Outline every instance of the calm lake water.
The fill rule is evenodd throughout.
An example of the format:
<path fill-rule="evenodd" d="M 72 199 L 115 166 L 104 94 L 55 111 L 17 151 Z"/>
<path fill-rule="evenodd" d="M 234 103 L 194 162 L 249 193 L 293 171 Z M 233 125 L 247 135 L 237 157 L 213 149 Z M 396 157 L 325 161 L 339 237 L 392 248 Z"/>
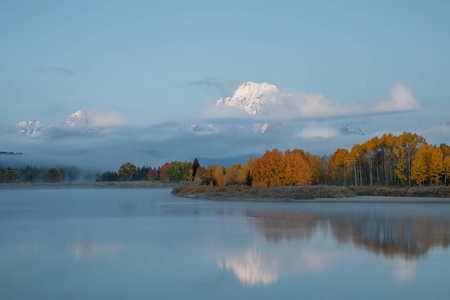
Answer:
<path fill-rule="evenodd" d="M 53 189 L 49 190 L 0 190 L 0 299 L 354 299 L 450 299 L 450 204 L 304 203 L 251 203 L 196 200 L 173 197 L 167 189 Z"/>

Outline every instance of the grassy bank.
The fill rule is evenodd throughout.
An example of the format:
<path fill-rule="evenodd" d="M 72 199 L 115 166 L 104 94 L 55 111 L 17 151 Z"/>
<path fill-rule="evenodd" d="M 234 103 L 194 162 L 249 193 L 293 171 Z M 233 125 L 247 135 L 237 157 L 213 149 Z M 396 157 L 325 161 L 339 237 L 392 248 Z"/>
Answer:
<path fill-rule="evenodd" d="M 450 198 L 450 187 L 443 186 L 433 187 L 358 187 L 351 186 L 349 187 L 325 186 L 299 186 L 295 187 L 291 186 L 275 187 L 261 187 L 233 186 L 218 187 L 206 186 L 179 186 L 172 189 L 172 194 L 185 197 L 215 199 L 240 200 L 251 200 L 262 201 L 266 200 L 285 201 L 306 200 L 320 198 L 349 198 L 357 196 L 374 196 L 415 198 L 416 197 L 441 198 Z"/>
<path fill-rule="evenodd" d="M 341 198 L 354 197 L 355 193 L 346 187 L 326 186 L 297 186 L 269 187 L 271 188 L 263 187 L 231 186 L 220 187 L 202 186 L 195 186 L 185 187 L 181 186 L 173 189 L 172 193 L 179 196 L 197 198 L 221 199 L 240 200 L 275 200 L 279 201 L 302 200 L 321 198 Z"/>
<path fill-rule="evenodd" d="M 356 195 L 361 196 L 378 196 L 401 197 L 425 197 L 446 198 L 450 198 L 450 186 L 439 186 L 417 187 L 395 187 L 355 186 L 350 186 L 349 189 L 353 191 Z"/>

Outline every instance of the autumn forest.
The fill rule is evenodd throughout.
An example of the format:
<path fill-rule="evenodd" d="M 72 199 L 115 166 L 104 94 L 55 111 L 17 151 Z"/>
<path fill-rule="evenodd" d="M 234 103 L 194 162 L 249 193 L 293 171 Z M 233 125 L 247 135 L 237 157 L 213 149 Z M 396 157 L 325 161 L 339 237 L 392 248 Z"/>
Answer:
<path fill-rule="evenodd" d="M 350 151 L 346 149 L 338 149 L 330 156 L 319 157 L 299 149 L 280 151 L 276 149 L 266 151 L 262 157 L 250 157 L 246 164 L 235 164 L 228 168 L 216 165 L 201 166 L 196 159 L 193 163 L 175 161 L 164 165 L 157 169 L 149 169 L 148 180 L 176 181 L 187 180 L 201 181 L 219 186 L 232 185 L 248 185 L 269 187 L 276 186 L 325 185 L 339 185 L 370 186 L 374 185 L 399 186 L 448 185 L 450 170 L 450 147 L 445 144 L 438 146 L 428 144 L 424 138 L 416 134 L 406 132 L 398 136 L 386 134 L 381 137 L 375 137 L 362 144 L 355 145 Z M 124 164 L 119 171 L 119 176 L 131 180 L 136 170 L 130 170 Z"/>

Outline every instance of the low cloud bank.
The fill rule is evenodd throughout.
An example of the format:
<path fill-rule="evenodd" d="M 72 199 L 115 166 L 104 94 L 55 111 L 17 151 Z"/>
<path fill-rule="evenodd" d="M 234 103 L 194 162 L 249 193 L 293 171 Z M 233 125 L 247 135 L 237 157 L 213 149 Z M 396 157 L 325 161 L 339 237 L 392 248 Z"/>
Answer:
<path fill-rule="evenodd" d="M 332 153 L 336 147 L 352 146 L 356 141 L 361 143 L 361 138 L 354 136 L 343 136 L 331 137 L 324 143 L 323 139 L 318 139 L 298 136 L 297 126 L 289 126 L 277 127 L 276 131 L 263 133 L 254 131 L 254 122 L 235 124 L 217 123 L 211 131 L 186 130 L 188 124 L 171 122 L 150 126 L 120 126 L 99 131 L 90 131 L 83 128 L 55 128 L 49 131 L 41 138 L 31 138 L 26 136 L 8 133 L 0 135 L 0 144 L 5 148 L 0 151 L 22 152 L 24 155 L 12 157 L 0 156 L 0 165 L 4 166 L 12 164 L 29 165 L 70 165 L 93 170 L 117 170 L 121 163 L 129 161 L 139 166 L 146 165 L 154 167 L 175 160 L 191 161 L 195 158 L 199 159 L 201 164 L 211 164 L 215 163 L 227 166 L 237 163 L 245 163 L 250 156 L 261 156 L 265 150 L 276 148 L 281 150 L 299 148 L 320 155 Z"/>
<path fill-rule="evenodd" d="M 82 111 L 90 121 L 90 126 L 106 127 L 117 126 L 130 125 L 129 119 L 124 115 L 113 110 L 104 110 L 94 107 L 82 109 Z"/>

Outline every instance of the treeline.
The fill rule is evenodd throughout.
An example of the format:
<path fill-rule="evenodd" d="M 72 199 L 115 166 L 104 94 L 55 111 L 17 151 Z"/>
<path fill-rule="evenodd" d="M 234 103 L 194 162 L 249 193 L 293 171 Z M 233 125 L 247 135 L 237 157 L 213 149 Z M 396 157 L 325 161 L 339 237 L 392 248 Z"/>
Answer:
<path fill-rule="evenodd" d="M 131 172 L 131 175 L 127 175 L 123 174 L 125 176 L 121 176 L 118 171 L 108 171 L 96 176 L 96 181 L 117 181 L 124 180 L 141 181 L 145 181 L 149 180 L 148 175 L 150 171 L 151 170 L 155 170 L 148 166 L 138 167 L 135 166 L 130 163 L 123 164 L 124 167 L 121 167 L 122 169 L 126 167 L 127 168 L 131 168 L 129 172 Z"/>
<path fill-rule="evenodd" d="M 0 183 L 24 183 L 31 182 L 29 183 L 52 182 L 58 182 L 65 181 L 63 182 L 82 181 L 92 181 L 95 177 L 94 175 L 87 173 L 83 172 L 79 169 L 74 167 L 50 168 L 39 167 L 33 166 L 27 166 L 23 168 L 9 168 L 11 167 L 4 168 L 0 167 Z"/>
<path fill-rule="evenodd" d="M 129 162 L 123 163 L 117 171 L 110 171 L 102 173 L 97 179 L 97 181 L 119 181 L 123 180 L 130 181 L 141 181 L 143 180 L 173 182 L 184 181 L 192 181 L 196 176 L 197 171 L 200 166 L 198 161 L 196 158 L 192 163 L 190 162 L 174 161 L 170 163 L 166 163 L 160 167 L 154 168 L 148 167 L 150 166 L 137 167 Z"/>
<path fill-rule="evenodd" d="M 256 158 L 250 157 L 246 164 L 236 164 L 228 168 L 217 165 L 201 166 L 196 159 L 193 163 L 175 161 L 156 168 L 148 169 L 147 177 L 143 176 L 139 177 L 139 167 L 130 174 L 124 163 L 118 172 L 107 172 L 102 175 L 103 179 L 113 178 L 113 180 L 151 180 L 172 181 L 193 180 L 220 186 L 231 185 L 266 186 L 264 187 L 281 186 L 322 185 L 355 186 L 397 186 L 448 185 L 450 178 L 450 146 L 443 144 L 439 146 L 428 144 L 422 136 L 407 132 L 400 135 L 385 134 L 381 137 L 375 137 L 362 144 L 354 145 L 350 151 L 346 149 L 338 149 L 330 156 L 317 156 L 300 149 L 287 150 L 283 152 L 276 149 L 266 151 L 262 157 Z"/>
<path fill-rule="evenodd" d="M 15 152 L 9 151 L 11 152 L 4 151 L 0 151 L 0 155 L 23 155 L 23 153 L 19 152 Z"/>
<path fill-rule="evenodd" d="M 338 149 L 329 159 L 324 174 L 325 183 L 339 185 L 383 185 L 387 186 L 398 185 L 431 185 L 448 184 L 450 171 L 450 146 L 445 144 L 435 145 L 428 144 L 424 138 L 416 134 L 406 132 L 398 136 L 386 134 L 380 138 L 376 137 L 360 145 L 356 145 L 349 151 L 345 149 Z"/>
<path fill-rule="evenodd" d="M 375 137 L 362 144 L 357 144 L 349 151 L 345 149 L 338 149 L 330 156 L 315 156 L 301 150 L 297 150 L 281 152 L 276 149 L 267 152 L 260 158 L 250 159 L 247 165 L 251 170 L 254 186 L 306 185 L 323 184 L 327 185 L 382 186 L 444 185 L 449 184 L 450 166 L 450 146 L 443 144 L 437 146 L 428 144 L 424 138 L 416 134 L 406 132 L 398 136 L 386 134 L 381 137 Z"/>

